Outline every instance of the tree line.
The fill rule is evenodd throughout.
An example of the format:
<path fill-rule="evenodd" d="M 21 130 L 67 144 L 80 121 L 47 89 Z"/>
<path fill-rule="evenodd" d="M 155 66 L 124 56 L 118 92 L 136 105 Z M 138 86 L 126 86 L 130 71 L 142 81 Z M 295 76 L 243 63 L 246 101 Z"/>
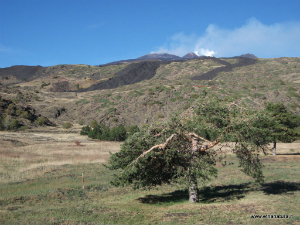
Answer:
<path fill-rule="evenodd" d="M 121 124 L 118 126 L 110 128 L 104 124 L 98 124 L 94 119 L 89 125 L 82 127 L 80 134 L 83 135 L 88 135 L 89 138 L 102 140 L 109 141 L 125 141 L 127 137 L 139 131 L 139 129 L 137 125 L 125 127 L 125 126 Z"/>

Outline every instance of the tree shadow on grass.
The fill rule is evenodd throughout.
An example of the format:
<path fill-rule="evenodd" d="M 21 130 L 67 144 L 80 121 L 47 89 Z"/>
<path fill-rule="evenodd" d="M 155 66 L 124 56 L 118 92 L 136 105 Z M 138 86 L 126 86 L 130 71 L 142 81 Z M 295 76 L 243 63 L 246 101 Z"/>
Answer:
<path fill-rule="evenodd" d="M 252 190 L 251 189 L 251 183 L 243 183 L 245 184 L 233 185 L 220 186 L 210 187 L 206 187 L 205 189 L 201 189 L 199 192 L 200 201 L 201 203 L 205 203 L 224 202 L 234 200 L 238 200 L 245 197 L 246 193 L 247 193 Z"/>
<path fill-rule="evenodd" d="M 176 203 L 188 200 L 189 196 L 188 190 L 177 190 L 173 192 L 160 195 L 147 195 L 144 197 L 138 198 L 138 201 L 142 202 L 140 203 L 152 204 L 171 203 Z"/>
<path fill-rule="evenodd" d="M 282 155 L 280 156 L 289 155 L 300 155 L 300 153 L 278 153 L 280 154 L 277 153 L 276 155 Z"/>
<path fill-rule="evenodd" d="M 291 194 L 291 192 L 300 191 L 300 182 L 291 182 L 279 181 L 275 181 L 277 182 L 267 183 L 262 183 L 261 186 L 262 186 L 261 189 L 265 194 L 270 195 Z"/>
<path fill-rule="evenodd" d="M 245 193 L 249 192 L 249 187 L 250 183 L 245 183 L 247 184 L 233 185 L 221 186 L 211 187 L 207 187 L 203 189 L 199 190 L 199 196 L 200 202 L 204 203 L 223 202 L 241 198 L 245 197 Z M 159 195 L 147 195 L 138 199 L 140 202 L 148 204 L 174 203 L 183 202 L 188 201 L 189 197 L 189 193 L 188 190 L 178 190 L 173 192 L 165 194 Z"/>
<path fill-rule="evenodd" d="M 300 191 L 300 183 L 294 182 L 276 181 L 271 183 L 261 183 L 260 185 L 256 185 L 251 183 L 245 183 L 237 185 L 233 185 L 217 186 L 207 187 L 199 190 L 199 202 L 208 204 L 212 203 L 221 202 L 226 202 L 234 200 L 238 200 L 244 198 L 248 192 L 259 192 L 261 191 L 268 195 L 272 194 L 275 195 L 287 194 L 291 194 L 296 191 Z M 147 195 L 136 200 L 146 204 L 158 204 L 173 203 L 184 202 L 188 201 L 189 197 L 188 190 L 178 190 L 173 192 L 165 194 L 159 195 Z"/>

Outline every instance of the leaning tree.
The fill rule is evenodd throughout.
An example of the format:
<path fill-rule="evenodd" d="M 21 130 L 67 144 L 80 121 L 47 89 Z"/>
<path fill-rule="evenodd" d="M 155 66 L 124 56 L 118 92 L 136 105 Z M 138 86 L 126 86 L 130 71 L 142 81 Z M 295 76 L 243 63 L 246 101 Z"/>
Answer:
<path fill-rule="evenodd" d="M 229 142 L 233 143 L 231 150 L 236 154 L 243 172 L 259 181 L 263 181 L 262 166 L 258 157 L 259 152 L 266 152 L 267 148 L 267 144 L 271 142 L 268 126 L 270 122 L 270 118 L 266 113 L 253 111 L 242 108 L 235 104 L 225 104 L 216 100 L 202 100 L 198 105 L 190 109 L 187 113 L 174 115 L 167 123 L 149 127 L 144 127 L 138 132 L 128 138 L 123 144 L 120 152 L 111 155 L 109 162 L 106 166 L 112 170 L 122 169 L 120 173 L 116 174 L 112 183 L 116 186 L 132 185 L 134 188 L 151 187 L 165 183 L 184 183 L 189 190 L 189 202 L 199 202 L 198 191 L 198 182 L 202 182 L 217 176 L 216 162 L 220 159 L 219 154 L 223 152 L 224 143 Z"/>

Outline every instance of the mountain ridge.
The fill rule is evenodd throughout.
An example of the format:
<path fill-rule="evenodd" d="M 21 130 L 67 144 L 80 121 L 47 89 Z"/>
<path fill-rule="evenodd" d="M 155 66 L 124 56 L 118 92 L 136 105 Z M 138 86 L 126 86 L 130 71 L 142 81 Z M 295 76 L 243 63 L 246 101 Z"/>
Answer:
<path fill-rule="evenodd" d="M 139 57 L 135 59 L 131 59 L 114 61 L 109 63 L 103 64 L 101 66 L 113 65 L 118 64 L 133 62 L 137 61 L 152 60 L 171 61 L 177 61 L 175 60 L 181 61 L 193 59 L 210 57 L 211 56 L 206 56 L 202 55 L 200 56 L 192 52 L 188 53 L 182 57 L 177 56 L 172 54 L 164 53 L 150 53 Z M 259 58 L 252 54 L 248 53 L 246 54 L 242 54 L 241 56 L 237 56 L 229 57 L 227 58 L 235 58 L 239 57 L 250 58 Z M 211 57 L 213 58 L 215 58 L 216 57 Z M 222 58 L 224 57 L 219 57 Z"/>

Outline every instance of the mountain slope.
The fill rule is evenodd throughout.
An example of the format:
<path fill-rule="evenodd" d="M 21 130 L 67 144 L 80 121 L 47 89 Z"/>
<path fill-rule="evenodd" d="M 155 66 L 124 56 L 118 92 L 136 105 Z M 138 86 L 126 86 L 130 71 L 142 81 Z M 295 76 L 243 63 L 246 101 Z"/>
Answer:
<path fill-rule="evenodd" d="M 62 65 L 49 68 L 43 68 L 44 72 L 37 78 L 29 82 L 22 81 L 18 84 L 4 85 L 0 91 L 4 98 L 20 102 L 17 104 L 29 104 L 36 109 L 36 113 L 44 115 L 54 122 L 61 125 L 66 122 L 77 123 L 81 121 L 87 125 L 93 119 L 110 126 L 116 126 L 120 124 L 129 125 L 137 124 L 140 126 L 167 119 L 170 113 L 182 110 L 186 110 L 199 102 L 201 98 L 218 98 L 228 102 L 234 102 L 244 107 L 262 109 L 265 102 L 282 102 L 290 109 L 296 113 L 300 114 L 300 58 L 292 58 L 263 59 L 235 58 L 225 58 L 219 59 L 212 57 L 207 57 L 180 61 L 146 61 L 99 67 L 95 67 L 83 65 Z M 49 92 L 57 82 L 68 82 L 71 91 L 76 90 L 75 84 L 79 84 L 80 92 Z M 20 90 L 23 94 L 17 94 Z M 190 79 L 194 77 L 201 79 Z"/>

